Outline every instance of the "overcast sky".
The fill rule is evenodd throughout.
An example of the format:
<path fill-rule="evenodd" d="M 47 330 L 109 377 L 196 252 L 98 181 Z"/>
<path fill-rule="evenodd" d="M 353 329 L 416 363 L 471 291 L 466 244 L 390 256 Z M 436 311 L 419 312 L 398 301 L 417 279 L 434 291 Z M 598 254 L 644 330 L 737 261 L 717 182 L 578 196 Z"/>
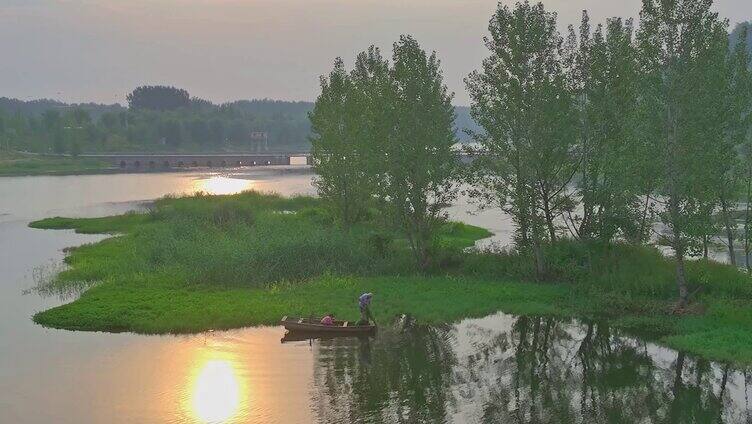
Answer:
<path fill-rule="evenodd" d="M 328 72 L 335 57 L 342 56 L 348 64 L 358 51 L 374 43 L 390 53 L 391 43 L 404 33 L 413 34 L 427 50 L 436 50 L 442 61 L 447 84 L 456 92 L 455 104 L 468 104 L 462 79 L 476 68 L 486 53 L 481 41 L 496 5 L 494 0 L 60 0 L 0 0 L 0 96 L 28 99 L 53 98 L 71 102 L 91 101 L 108 103 L 123 102 L 128 91 L 141 84 L 167 84 L 187 89 L 191 94 L 217 102 L 250 98 L 270 98 L 290 100 L 314 100 L 318 90 L 318 76 Z M 579 22 L 582 9 L 588 9 L 594 21 L 599 22 L 610 16 L 637 17 L 641 0 L 543 0 L 548 9 L 558 12 L 560 27 Z M 752 19 L 752 0 L 716 0 L 716 10 L 733 24 Z"/>

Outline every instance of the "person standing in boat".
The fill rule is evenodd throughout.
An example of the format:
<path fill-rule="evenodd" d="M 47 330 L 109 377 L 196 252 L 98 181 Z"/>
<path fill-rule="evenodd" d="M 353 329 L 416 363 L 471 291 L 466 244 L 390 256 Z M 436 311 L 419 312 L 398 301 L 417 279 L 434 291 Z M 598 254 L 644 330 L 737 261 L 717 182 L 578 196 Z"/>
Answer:
<path fill-rule="evenodd" d="M 369 325 L 371 321 L 374 321 L 370 310 L 370 306 L 373 295 L 372 293 L 363 293 L 359 298 L 360 319 L 357 323 L 357 325 Z"/>

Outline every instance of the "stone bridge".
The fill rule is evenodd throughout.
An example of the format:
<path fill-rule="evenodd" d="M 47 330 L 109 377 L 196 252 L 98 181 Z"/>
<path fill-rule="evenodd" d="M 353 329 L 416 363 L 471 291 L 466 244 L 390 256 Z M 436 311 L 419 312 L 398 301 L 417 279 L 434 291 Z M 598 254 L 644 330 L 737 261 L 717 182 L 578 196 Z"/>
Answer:
<path fill-rule="evenodd" d="M 110 163 L 115 167 L 132 170 L 138 169 L 147 170 L 198 167 L 236 167 L 282 165 L 301 165 L 310 164 L 310 156 L 308 152 L 292 153 L 246 154 L 236 153 L 208 154 L 172 154 L 168 153 L 150 154 L 146 153 L 138 154 L 82 154 L 78 157 L 95 159 Z"/>
<path fill-rule="evenodd" d="M 191 154 L 162 153 L 110 154 L 80 154 L 80 158 L 89 158 L 111 163 L 113 167 L 125 170 L 157 170 L 198 167 L 210 168 L 263 166 L 278 165 L 312 165 L 312 160 L 309 152 L 287 152 L 283 153 L 267 153 L 261 154 L 247 153 L 223 153 Z M 464 152 L 455 152 L 458 161 L 464 164 L 473 163 L 474 157 Z"/>

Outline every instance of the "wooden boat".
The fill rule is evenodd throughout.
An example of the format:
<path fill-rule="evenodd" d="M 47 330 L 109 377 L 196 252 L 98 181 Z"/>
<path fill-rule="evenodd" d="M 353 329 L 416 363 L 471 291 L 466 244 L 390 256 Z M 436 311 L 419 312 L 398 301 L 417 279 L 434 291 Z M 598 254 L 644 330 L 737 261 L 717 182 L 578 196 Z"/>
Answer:
<path fill-rule="evenodd" d="M 374 333 L 356 333 L 350 334 L 346 333 L 326 332 L 294 331 L 286 331 L 281 339 L 281 343 L 320 340 L 330 340 L 343 338 L 352 339 L 368 338 L 373 337 Z"/>
<path fill-rule="evenodd" d="M 365 335 L 374 333 L 377 327 L 374 325 L 356 326 L 347 321 L 343 321 L 335 320 L 333 325 L 324 325 L 320 323 L 321 318 L 316 317 L 304 318 L 284 316 L 280 322 L 286 329 L 290 331 L 314 333 L 343 334 L 341 335 Z"/>

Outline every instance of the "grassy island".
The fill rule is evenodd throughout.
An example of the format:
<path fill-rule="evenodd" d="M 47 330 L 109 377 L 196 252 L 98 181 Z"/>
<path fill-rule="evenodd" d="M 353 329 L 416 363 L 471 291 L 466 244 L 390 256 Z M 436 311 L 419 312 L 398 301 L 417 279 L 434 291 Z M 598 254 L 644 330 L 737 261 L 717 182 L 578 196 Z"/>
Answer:
<path fill-rule="evenodd" d="M 112 169 L 110 165 L 104 162 L 93 159 L 58 156 L 52 156 L 36 155 L 12 152 L 0 152 L 0 176 L 54 175 L 83 174 L 99 173 L 108 171 Z"/>
<path fill-rule="evenodd" d="M 485 253 L 464 249 L 490 233 L 483 229 L 449 221 L 442 226 L 433 244 L 435 261 L 429 270 L 418 271 L 405 240 L 389 230 L 375 210 L 365 222 L 346 228 L 336 224 L 320 199 L 308 197 L 284 197 L 248 192 L 231 196 L 198 196 L 159 199 L 150 212 L 91 219 L 50 218 L 30 224 L 34 228 L 75 230 L 84 233 L 111 233 L 120 235 L 72 250 L 66 260 L 70 267 L 49 283 L 53 289 L 87 284 L 88 289 L 74 302 L 35 314 L 34 321 L 45 326 L 74 330 L 127 331 L 142 333 L 187 333 L 275 323 L 283 314 L 318 314 L 329 310 L 346 319 L 357 317 L 356 297 L 365 290 L 376 293 L 374 310 L 377 321 L 387 322 L 397 313 L 409 313 L 426 323 L 450 322 L 466 317 L 477 317 L 500 310 L 511 313 L 575 317 L 587 320 L 606 320 L 614 326 L 711 359 L 752 365 L 752 284 L 748 276 L 731 267 L 707 261 L 688 262 L 688 278 L 694 293 L 689 314 L 673 315 L 674 287 L 672 264 L 653 248 L 617 244 L 592 246 L 566 240 L 547 247 L 550 275 L 546 282 L 531 282 L 533 260 L 512 252 Z"/>

